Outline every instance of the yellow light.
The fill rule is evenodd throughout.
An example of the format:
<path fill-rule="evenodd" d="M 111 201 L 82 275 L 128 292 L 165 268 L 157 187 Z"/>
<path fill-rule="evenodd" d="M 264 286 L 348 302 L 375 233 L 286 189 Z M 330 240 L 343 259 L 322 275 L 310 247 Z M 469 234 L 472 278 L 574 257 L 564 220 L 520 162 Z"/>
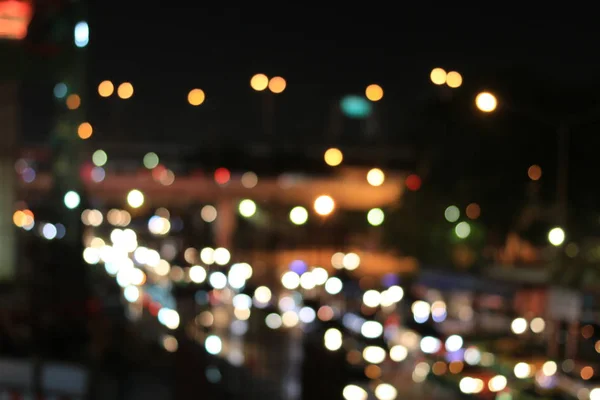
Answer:
<path fill-rule="evenodd" d="M 482 92 L 477 95 L 475 101 L 476 105 L 479 110 L 485 112 L 490 112 L 494 111 L 497 107 L 497 99 L 492 93 L 488 92 Z"/>
<path fill-rule="evenodd" d="M 383 90 L 380 85 L 374 84 L 370 84 L 366 89 L 365 94 L 366 96 L 369 100 L 374 102 L 378 101 L 382 99 L 384 94 Z"/>
<path fill-rule="evenodd" d="M 104 80 L 106 81 L 101 82 L 98 87 L 98 92 L 101 97 L 107 97 L 111 96 L 114 92 L 114 86 L 112 82 L 108 80 Z"/>
<path fill-rule="evenodd" d="M 343 160 L 343 154 L 339 149 L 335 148 L 331 148 L 326 151 L 324 155 L 324 159 L 327 165 L 332 166 L 337 166 L 341 164 Z"/>
<path fill-rule="evenodd" d="M 134 208 L 138 208 L 142 206 L 144 203 L 144 196 L 142 192 L 136 189 L 134 189 L 129 192 L 127 196 L 127 201 L 130 207 Z"/>
<path fill-rule="evenodd" d="M 317 198 L 314 203 L 314 208 L 316 213 L 322 216 L 326 216 L 332 213 L 335 207 L 335 202 L 330 196 L 326 195 L 322 195 Z"/>
<path fill-rule="evenodd" d="M 370 185 L 375 186 L 380 186 L 384 183 L 385 179 L 385 175 L 383 171 L 381 169 L 377 168 L 372 168 L 367 174 L 367 180 Z"/>
<path fill-rule="evenodd" d="M 263 74 L 256 74 L 251 78 L 250 83 L 250 85 L 253 89 L 257 91 L 261 91 L 265 90 L 268 86 L 269 84 L 269 80 L 267 76 Z"/>
<path fill-rule="evenodd" d="M 440 68 L 435 68 L 431 71 L 430 76 L 431 82 L 437 85 L 442 85 L 446 83 L 447 75 L 446 71 L 444 69 Z"/>
<path fill-rule="evenodd" d="M 462 77 L 459 72 L 453 71 L 449 71 L 446 77 L 446 82 L 449 87 L 453 88 L 457 88 L 461 86 L 463 81 Z"/>
<path fill-rule="evenodd" d="M 277 76 L 272 78 L 271 78 L 270 82 L 269 80 L 268 86 L 271 91 L 272 92 L 276 94 L 282 93 L 285 89 L 287 84 L 284 78 Z"/>
<path fill-rule="evenodd" d="M 190 105 L 194 106 L 198 106 L 202 104 L 205 100 L 205 94 L 203 90 L 199 89 L 194 89 L 189 92 L 188 97 L 188 101 Z"/>
<path fill-rule="evenodd" d="M 78 128 L 78 137 L 84 140 L 88 139 L 92 136 L 93 132 L 93 129 L 90 123 L 87 122 L 81 123 Z"/>
<path fill-rule="evenodd" d="M 81 103 L 81 99 L 79 95 L 76 94 L 72 94 L 67 97 L 66 102 L 67 108 L 70 110 L 74 110 L 80 107 Z"/>
<path fill-rule="evenodd" d="M 118 96 L 122 99 L 128 99 L 132 97 L 134 92 L 134 89 L 131 83 L 127 82 L 123 82 L 125 83 L 120 84 L 117 90 L 117 92 Z"/>

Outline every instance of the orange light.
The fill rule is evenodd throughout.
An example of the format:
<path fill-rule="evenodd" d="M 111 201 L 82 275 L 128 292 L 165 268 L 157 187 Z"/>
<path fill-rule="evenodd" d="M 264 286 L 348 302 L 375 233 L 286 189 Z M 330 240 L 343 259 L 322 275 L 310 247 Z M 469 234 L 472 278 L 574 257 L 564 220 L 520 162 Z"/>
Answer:
<path fill-rule="evenodd" d="M 122 99 L 128 99 L 132 97 L 134 92 L 134 89 L 131 83 L 127 82 L 123 82 L 125 83 L 120 84 L 117 90 L 117 92 L 118 96 Z"/>
<path fill-rule="evenodd" d="M 66 105 L 69 110 L 74 110 L 79 108 L 81 104 L 81 99 L 79 95 L 75 94 L 72 94 L 67 97 L 66 101 Z"/>
<path fill-rule="evenodd" d="M 375 102 L 381 100 L 383 97 L 384 93 L 382 87 L 376 84 L 370 84 L 366 89 L 365 94 L 367 98 L 371 101 Z"/>
<path fill-rule="evenodd" d="M 542 175 L 542 170 L 540 166 L 538 165 L 533 165 L 529 167 L 528 172 L 528 176 L 531 180 L 536 181 L 540 179 Z"/>
<path fill-rule="evenodd" d="M 106 81 L 101 82 L 98 87 L 98 92 L 101 97 L 108 97 L 112 95 L 114 91 L 114 86 L 112 82 L 108 80 L 104 80 Z"/>
<path fill-rule="evenodd" d="M 271 91 L 272 92 L 276 94 L 282 93 L 285 89 L 287 84 L 284 78 L 277 76 L 275 77 L 274 77 L 269 81 L 268 86 Z"/>
<path fill-rule="evenodd" d="M 5 0 L 0 2 L 0 38 L 18 40 L 24 39 L 27 35 L 28 26 L 32 18 L 33 12 L 33 7 L 30 1 Z"/>
<path fill-rule="evenodd" d="M 188 101 L 190 105 L 194 106 L 198 106 L 202 104 L 205 100 L 205 94 L 203 90 L 199 89 L 193 89 L 189 92 L 188 97 Z"/>
<path fill-rule="evenodd" d="M 90 138 L 91 137 L 93 133 L 93 129 L 90 123 L 87 122 L 81 123 L 78 128 L 78 135 L 81 139 L 85 140 Z"/>

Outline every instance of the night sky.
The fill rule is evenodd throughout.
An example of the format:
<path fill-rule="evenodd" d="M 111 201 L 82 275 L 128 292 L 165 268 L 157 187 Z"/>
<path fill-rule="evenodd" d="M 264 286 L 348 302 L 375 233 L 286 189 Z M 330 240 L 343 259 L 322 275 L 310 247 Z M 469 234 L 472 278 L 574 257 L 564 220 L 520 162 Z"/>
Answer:
<path fill-rule="evenodd" d="M 173 7 L 171 2 L 148 1 L 137 7 L 97 1 L 90 3 L 89 20 L 91 31 L 88 60 L 89 101 L 87 111 L 95 130 L 95 140 L 104 142 L 173 143 L 179 146 L 238 145 L 267 139 L 262 131 L 262 118 L 266 95 L 272 97 L 276 130 L 274 141 L 321 152 L 326 146 L 353 143 L 412 149 L 417 165 L 425 154 L 435 154 L 434 166 L 440 185 L 456 191 L 458 181 L 483 182 L 497 194 L 515 189 L 522 199 L 528 165 L 541 164 L 546 178 L 552 183 L 556 164 L 555 126 L 564 116 L 596 108 L 597 73 L 600 61 L 595 53 L 598 28 L 584 10 L 541 8 L 499 8 L 495 3 L 476 8 L 432 4 L 373 8 L 361 3 L 346 3 L 343 7 L 309 8 L 293 4 L 268 7 Z M 369 83 L 379 83 L 385 90 L 384 99 L 376 105 L 377 135 L 366 137 L 362 123 L 343 121 L 340 135 L 335 136 L 331 127 L 341 95 L 362 94 Z M 574 196 L 592 208 L 599 198 L 589 186 L 589 178 L 600 173 L 600 167 L 592 163 L 600 141 L 594 133 L 600 124 L 591 124 L 573 133 L 571 183 L 584 183 L 585 191 Z M 107 79 L 117 83 L 130 80 L 136 89 L 132 100 L 102 99 L 95 93 L 98 82 Z M 249 88 L 249 78 L 256 73 L 284 76 L 288 84 L 284 94 L 257 93 Z M 464 86 L 453 91 L 430 84 L 429 73 L 434 66 L 461 72 Z M 503 107 L 494 116 L 482 116 L 472 105 L 476 93 L 484 88 L 496 92 Z M 207 99 L 199 108 L 187 104 L 187 92 L 196 87 L 204 89 Z M 27 92 L 51 101 L 52 81 L 37 84 Z M 41 123 L 25 132 L 25 140 L 43 141 L 49 137 Z M 51 108 L 41 106 L 36 113 L 44 121 Z M 543 116 L 544 124 L 531 121 L 532 114 Z M 545 185 L 551 198 L 553 184 Z"/>

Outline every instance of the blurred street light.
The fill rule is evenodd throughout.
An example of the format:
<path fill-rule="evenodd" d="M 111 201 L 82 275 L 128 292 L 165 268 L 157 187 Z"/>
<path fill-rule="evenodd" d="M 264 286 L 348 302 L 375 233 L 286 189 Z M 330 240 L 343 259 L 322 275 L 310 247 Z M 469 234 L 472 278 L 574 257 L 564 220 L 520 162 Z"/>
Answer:
<path fill-rule="evenodd" d="M 272 78 L 271 78 L 268 83 L 269 91 L 270 89 L 272 93 L 278 94 L 282 93 L 285 89 L 287 85 L 287 84 L 284 78 L 277 76 Z"/>
<path fill-rule="evenodd" d="M 382 87 L 376 84 L 371 84 L 366 88 L 365 93 L 366 97 L 371 101 L 376 102 L 382 99 L 384 94 Z"/>
<path fill-rule="evenodd" d="M 563 229 L 559 227 L 554 227 L 556 228 L 551 229 L 548 234 L 548 239 L 550 243 L 554 246 L 559 246 L 563 244 L 565 239 L 565 233 Z"/>
<path fill-rule="evenodd" d="M 114 92 L 114 87 L 113 83 L 109 80 L 104 80 L 106 81 L 101 82 L 98 87 L 98 92 L 101 97 L 107 97 L 111 96 Z"/>
<path fill-rule="evenodd" d="M 330 148 L 325 152 L 324 157 L 326 164 L 333 167 L 341 164 L 343 160 L 343 154 L 339 149 L 335 148 Z"/>
<path fill-rule="evenodd" d="M 188 101 L 190 105 L 194 106 L 198 106 L 202 104 L 205 100 L 205 94 L 203 90 L 201 89 L 196 88 L 191 90 L 188 95 Z"/>
<path fill-rule="evenodd" d="M 317 198 L 314 203 L 314 208 L 316 213 L 322 216 L 326 216 L 330 215 L 333 211 L 335 207 L 335 202 L 330 196 L 326 195 L 322 195 Z"/>
<path fill-rule="evenodd" d="M 265 90 L 268 86 L 269 84 L 269 80 L 267 76 L 263 74 L 256 74 L 251 78 L 250 82 L 250 86 L 256 91 L 261 91 Z"/>
<path fill-rule="evenodd" d="M 437 85 L 442 85 L 446 83 L 447 78 L 447 74 L 445 70 L 441 68 L 435 68 L 431 71 L 430 76 L 431 82 Z"/>
<path fill-rule="evenodd" d="M 488 92 L 481 92 L 476 96 L 475 103 L 478 109 L 483 112 L 490 112 L 494 111 L 497 107 L 497 99 L 492 93 Z"/>
<path fill-rule="evenodd" d="M 457 88 L 461 86 L 463 81 L 461 74 L 455 71 L 449 71 L 446 77 L 446 81 L 447 85 L 451 88 Z"/>
<path fill-rule="evenodd" d="M 125 82 L 120 84 L 117 90 L 117 92 L 118 96 L 122 99 L 128 99 L 132 97 L 134 92 L 134 89 L 131 83 L 127 82 Z"/>

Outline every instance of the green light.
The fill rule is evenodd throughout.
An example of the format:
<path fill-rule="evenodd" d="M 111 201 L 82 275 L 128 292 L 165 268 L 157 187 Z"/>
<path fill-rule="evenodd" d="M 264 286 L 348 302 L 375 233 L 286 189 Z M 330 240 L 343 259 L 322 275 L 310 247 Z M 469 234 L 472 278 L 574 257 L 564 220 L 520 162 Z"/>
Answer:
<path fill-rule="evenodd" d="M 452 206 L 447 207 L 444 214 L 446 220 L 451 223 L 455 222 L 459 219 L 460 215 L 460 211 L 457 206 L 452 205 Z"/>
<path fill-rule="evenodd" d="M 53 91 L 54 95 L 57 99 L 62 99 L 66 97 L 68 90 L 68 88 L 66 84 L 61 82 L 61 83 L 56 84 Z"/>
<path fill-rule="evenodd" d="M 107 163 L 108 159 L 106 152 L 100 149 L 101 150 L 97 150 L 93 153 L 92 160 L 95 166 L 100 167 L 104 166 Z"/>
<path fill-rule="evenodd" d="M 158 166 L 159 162 L 159 158 L 156 153 L 152 152 L 148 153 L 144 156 L 143 161 L 144 166 L 148 169 L 152 169 Z"/>

